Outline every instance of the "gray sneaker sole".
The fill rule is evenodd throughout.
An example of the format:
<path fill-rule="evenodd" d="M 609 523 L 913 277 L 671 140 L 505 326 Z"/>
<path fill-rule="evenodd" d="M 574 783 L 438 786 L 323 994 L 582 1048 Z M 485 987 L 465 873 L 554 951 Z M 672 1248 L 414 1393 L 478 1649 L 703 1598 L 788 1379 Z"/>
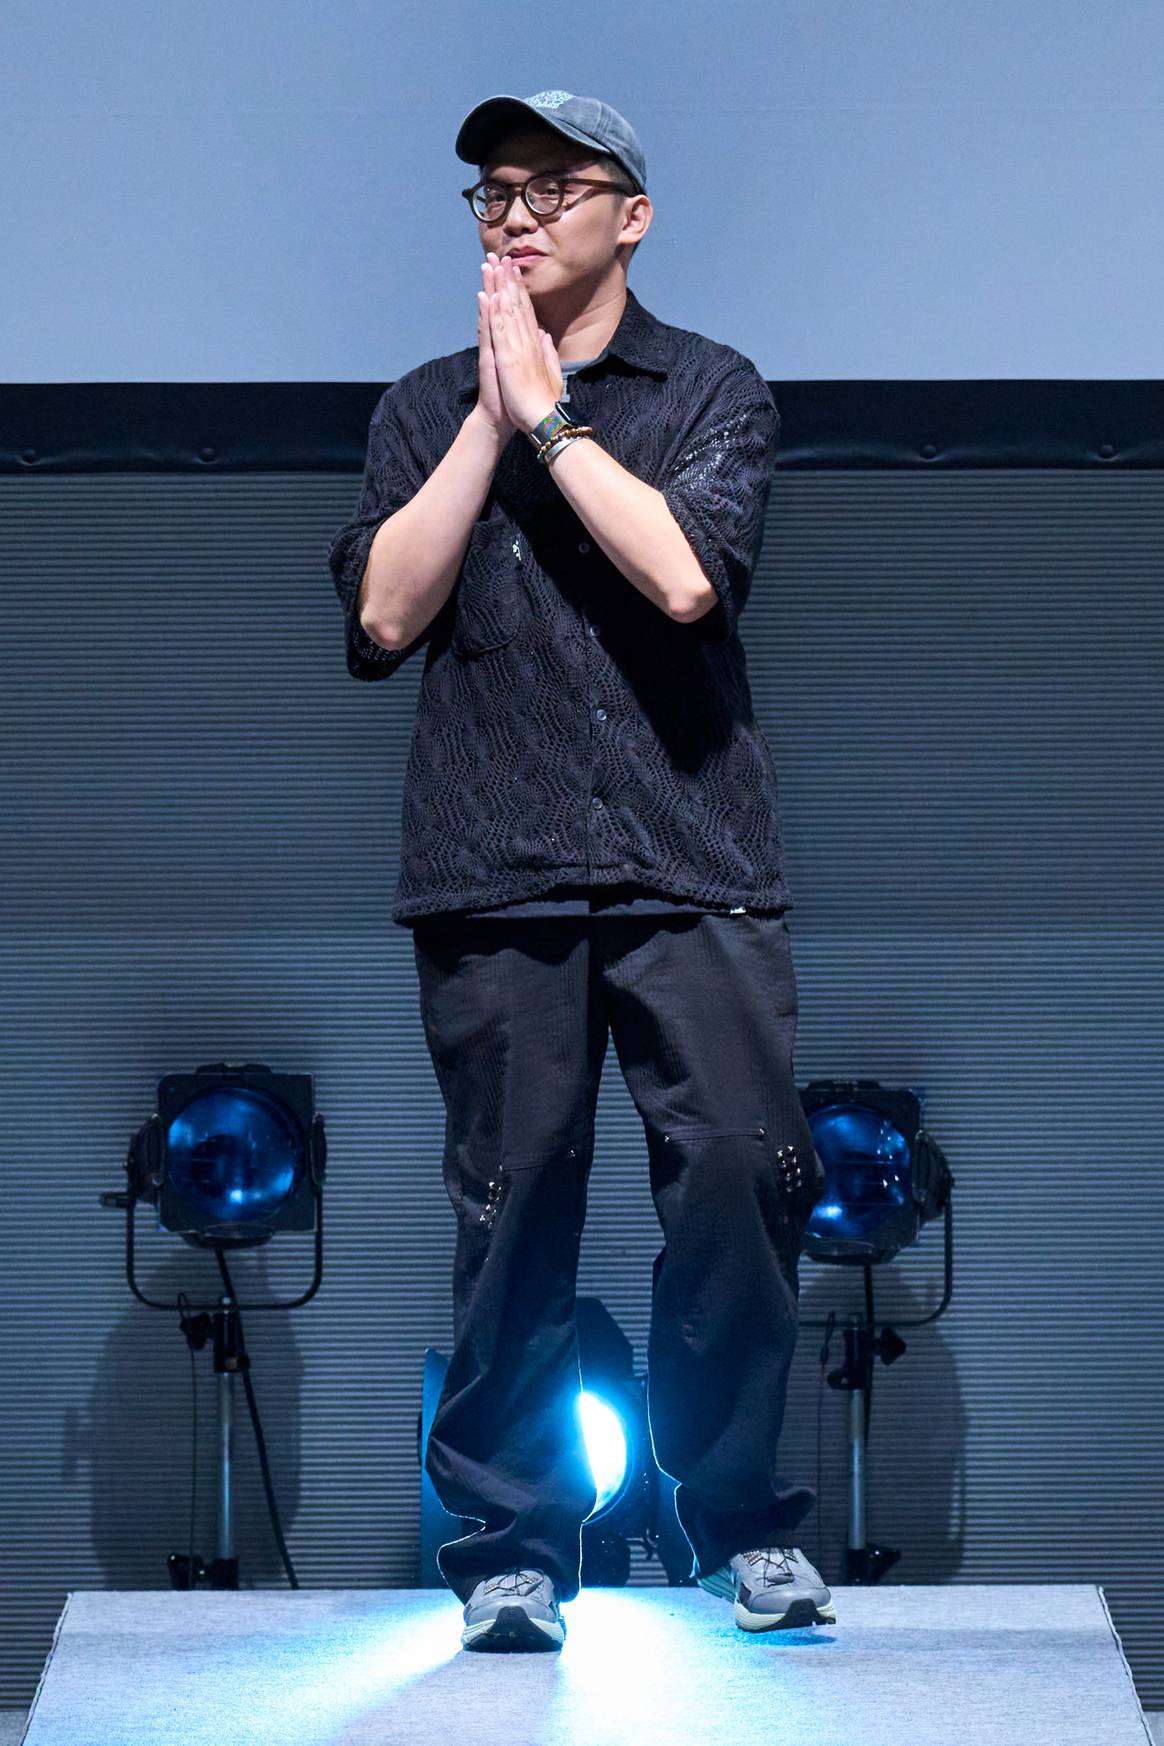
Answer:
<path fill-rule="evenodd" d="M 462 1646 L 467 1649 L 485 1651 L 532 1651 L 561 1649 L 566 1633 L 564 1622 L 534 1618 L 519 1603 L 500 1607 L 495 1616 L 473 1623 L 467 1623 L 461 1635 Z"/>
<path fill-rule="evenodd" d="M 732 1609 L 736 1623 L 745 1630 L 755 1632 L 777 1629 L 794 1629 L 821 1624 L 836 1624 L 836 1617 L 830 1603 L 818 1607 L 809 1597 L 800 1597 L 789 1602 L 783 1612 L 753 1612 L 737 1599 Z"/>
<path fill-rule="evenodd" d="M 745 1630 L 758 1631 L 773 1629 L 795 1629 L 818 1624 L 836 1624 L 836 1616 L 830 1601 L 817 1606 L 810 1597 L 802 1596 L 792 1599 L 783 1611 L 751 1611 L 736 1597 L 734 1581 L 726 1571 L 718 1570 L 697 1579 L 699 1586 L 719 1597 L 733 1602 L 733 1612 L 736 1623 Z"/>

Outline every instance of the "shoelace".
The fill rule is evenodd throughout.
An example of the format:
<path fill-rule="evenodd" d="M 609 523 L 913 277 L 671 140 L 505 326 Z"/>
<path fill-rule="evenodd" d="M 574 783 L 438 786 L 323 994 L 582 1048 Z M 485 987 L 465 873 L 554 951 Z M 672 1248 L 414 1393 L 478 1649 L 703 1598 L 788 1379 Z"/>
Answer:
<path fill-rule="evenodd" d="M 763 1581 L 775 1584 L 794 1580 L 794 1575 L 789 1556 L 793 1548 L 767 1547 L 747 1552 L 744 1555 L 750 1564 L 755 1566 L 762 1561 L 762 1568 L 759 1573 Z"/>
<path fill-rule="evenodd" d="M 540 1572 L 517 1569 L 488 1580 L 485 1585 L 485 1593 L 505 1592 L 515 1594 L 528 1594 L 536 1588 L 541 1579 Z"/>

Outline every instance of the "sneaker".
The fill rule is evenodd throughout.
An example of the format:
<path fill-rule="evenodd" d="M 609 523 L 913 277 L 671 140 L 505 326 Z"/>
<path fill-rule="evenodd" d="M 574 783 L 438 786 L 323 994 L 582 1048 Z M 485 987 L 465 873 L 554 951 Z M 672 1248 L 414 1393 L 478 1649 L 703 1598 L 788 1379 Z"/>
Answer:
<path fill-rule="evenodd" d="M 562 1647 L 566 1632 L 551 1578 L 539 1569 L 515 1569 L 484 1579 L 476 1585 L 464 1607 L 464 1624 L 461 1640 L 463 1648 L 478 1650 L 553 1650 Z"/>
<path fill-rule="evenodd" d="M 733 1601 L 735 1622 L 744 1630 L 790 1629 L 822 1623 L 836 1623 L 831 1593 L 818 1572 L 798 1548 L 771 1546 L 734 1555 L 726 1564 L 696 1580 L 708 1592 Z"/>

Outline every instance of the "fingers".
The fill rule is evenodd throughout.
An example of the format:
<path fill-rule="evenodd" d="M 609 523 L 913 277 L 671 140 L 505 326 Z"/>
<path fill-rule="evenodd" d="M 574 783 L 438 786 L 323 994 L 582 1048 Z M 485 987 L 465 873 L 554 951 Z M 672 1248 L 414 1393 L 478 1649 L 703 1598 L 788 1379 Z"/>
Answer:
<path fill-rule="evenodd" d="M 507 323 L 519 322 L 532 340 L 537 335 L 537 319 L 518 265 L 508 257 L 502 259 L 490 250 L 487 261 L 483 263 L 490 309 L 503 315 Z"/>
<path fill-rule="evenodd" d="M 486 279 L 489 307 L 492 314 L 500 310 L 508 314 L 505 292 L 510 271 L 496 254 L 490 253 L 483 267 Z"/>
<path fill-rule="evenodd" d="M 492 357 L 494 351 L 491 321 L 491 307 L 495 290 L 493 261 L 497 258 L 493 256 L 481 265 L 486 288 L 477 292 L 478 311 L 479 341 L 482 352 L 487 356 Z"/>
<path fill-rule="evenodd" d="M 477 292 L 479 320 L 488 341 L 490 329 L 490 309 L 494 290 L 493 269 L 490 258 L 481 264 L 484 285 L 484 289 Z"/>
<path fill-rule="evenodd" d="M 492 326 L 492 319 L 500 307 L 500 295 L 503 287 L 501 262 L 494 252 L 489 252 L 485 261 L 481 264 L 485 287 L 484 291 L 477 294 L 490 349 L 496 352 L 496 346 Z"/>
<path fill-rule="evenodd" d="M 537 343 L 538 325 L 535 311 L 525 283 L 520 264 L 507 261 L 509 282 L 510 306 L 514 315 L 524 326 L 531 339 Z"/>

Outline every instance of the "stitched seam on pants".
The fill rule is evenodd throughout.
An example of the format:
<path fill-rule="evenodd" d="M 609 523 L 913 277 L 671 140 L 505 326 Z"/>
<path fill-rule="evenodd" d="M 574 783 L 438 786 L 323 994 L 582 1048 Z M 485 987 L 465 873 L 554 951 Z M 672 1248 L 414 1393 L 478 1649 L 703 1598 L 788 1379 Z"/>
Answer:
<path fill-rule="evenodd" d="M 525 1162 L 517 1161 L 511 1156 L 500 1159 L 498 1167 L 503 1174 L 543 1168 L 555 1164 L 561 1167 L 582 1163 L 584 1150 L 580 1147 L 568 1147 L 562 1152 L 554 1151 L 548 1156 L 543 1155 Z"/>

